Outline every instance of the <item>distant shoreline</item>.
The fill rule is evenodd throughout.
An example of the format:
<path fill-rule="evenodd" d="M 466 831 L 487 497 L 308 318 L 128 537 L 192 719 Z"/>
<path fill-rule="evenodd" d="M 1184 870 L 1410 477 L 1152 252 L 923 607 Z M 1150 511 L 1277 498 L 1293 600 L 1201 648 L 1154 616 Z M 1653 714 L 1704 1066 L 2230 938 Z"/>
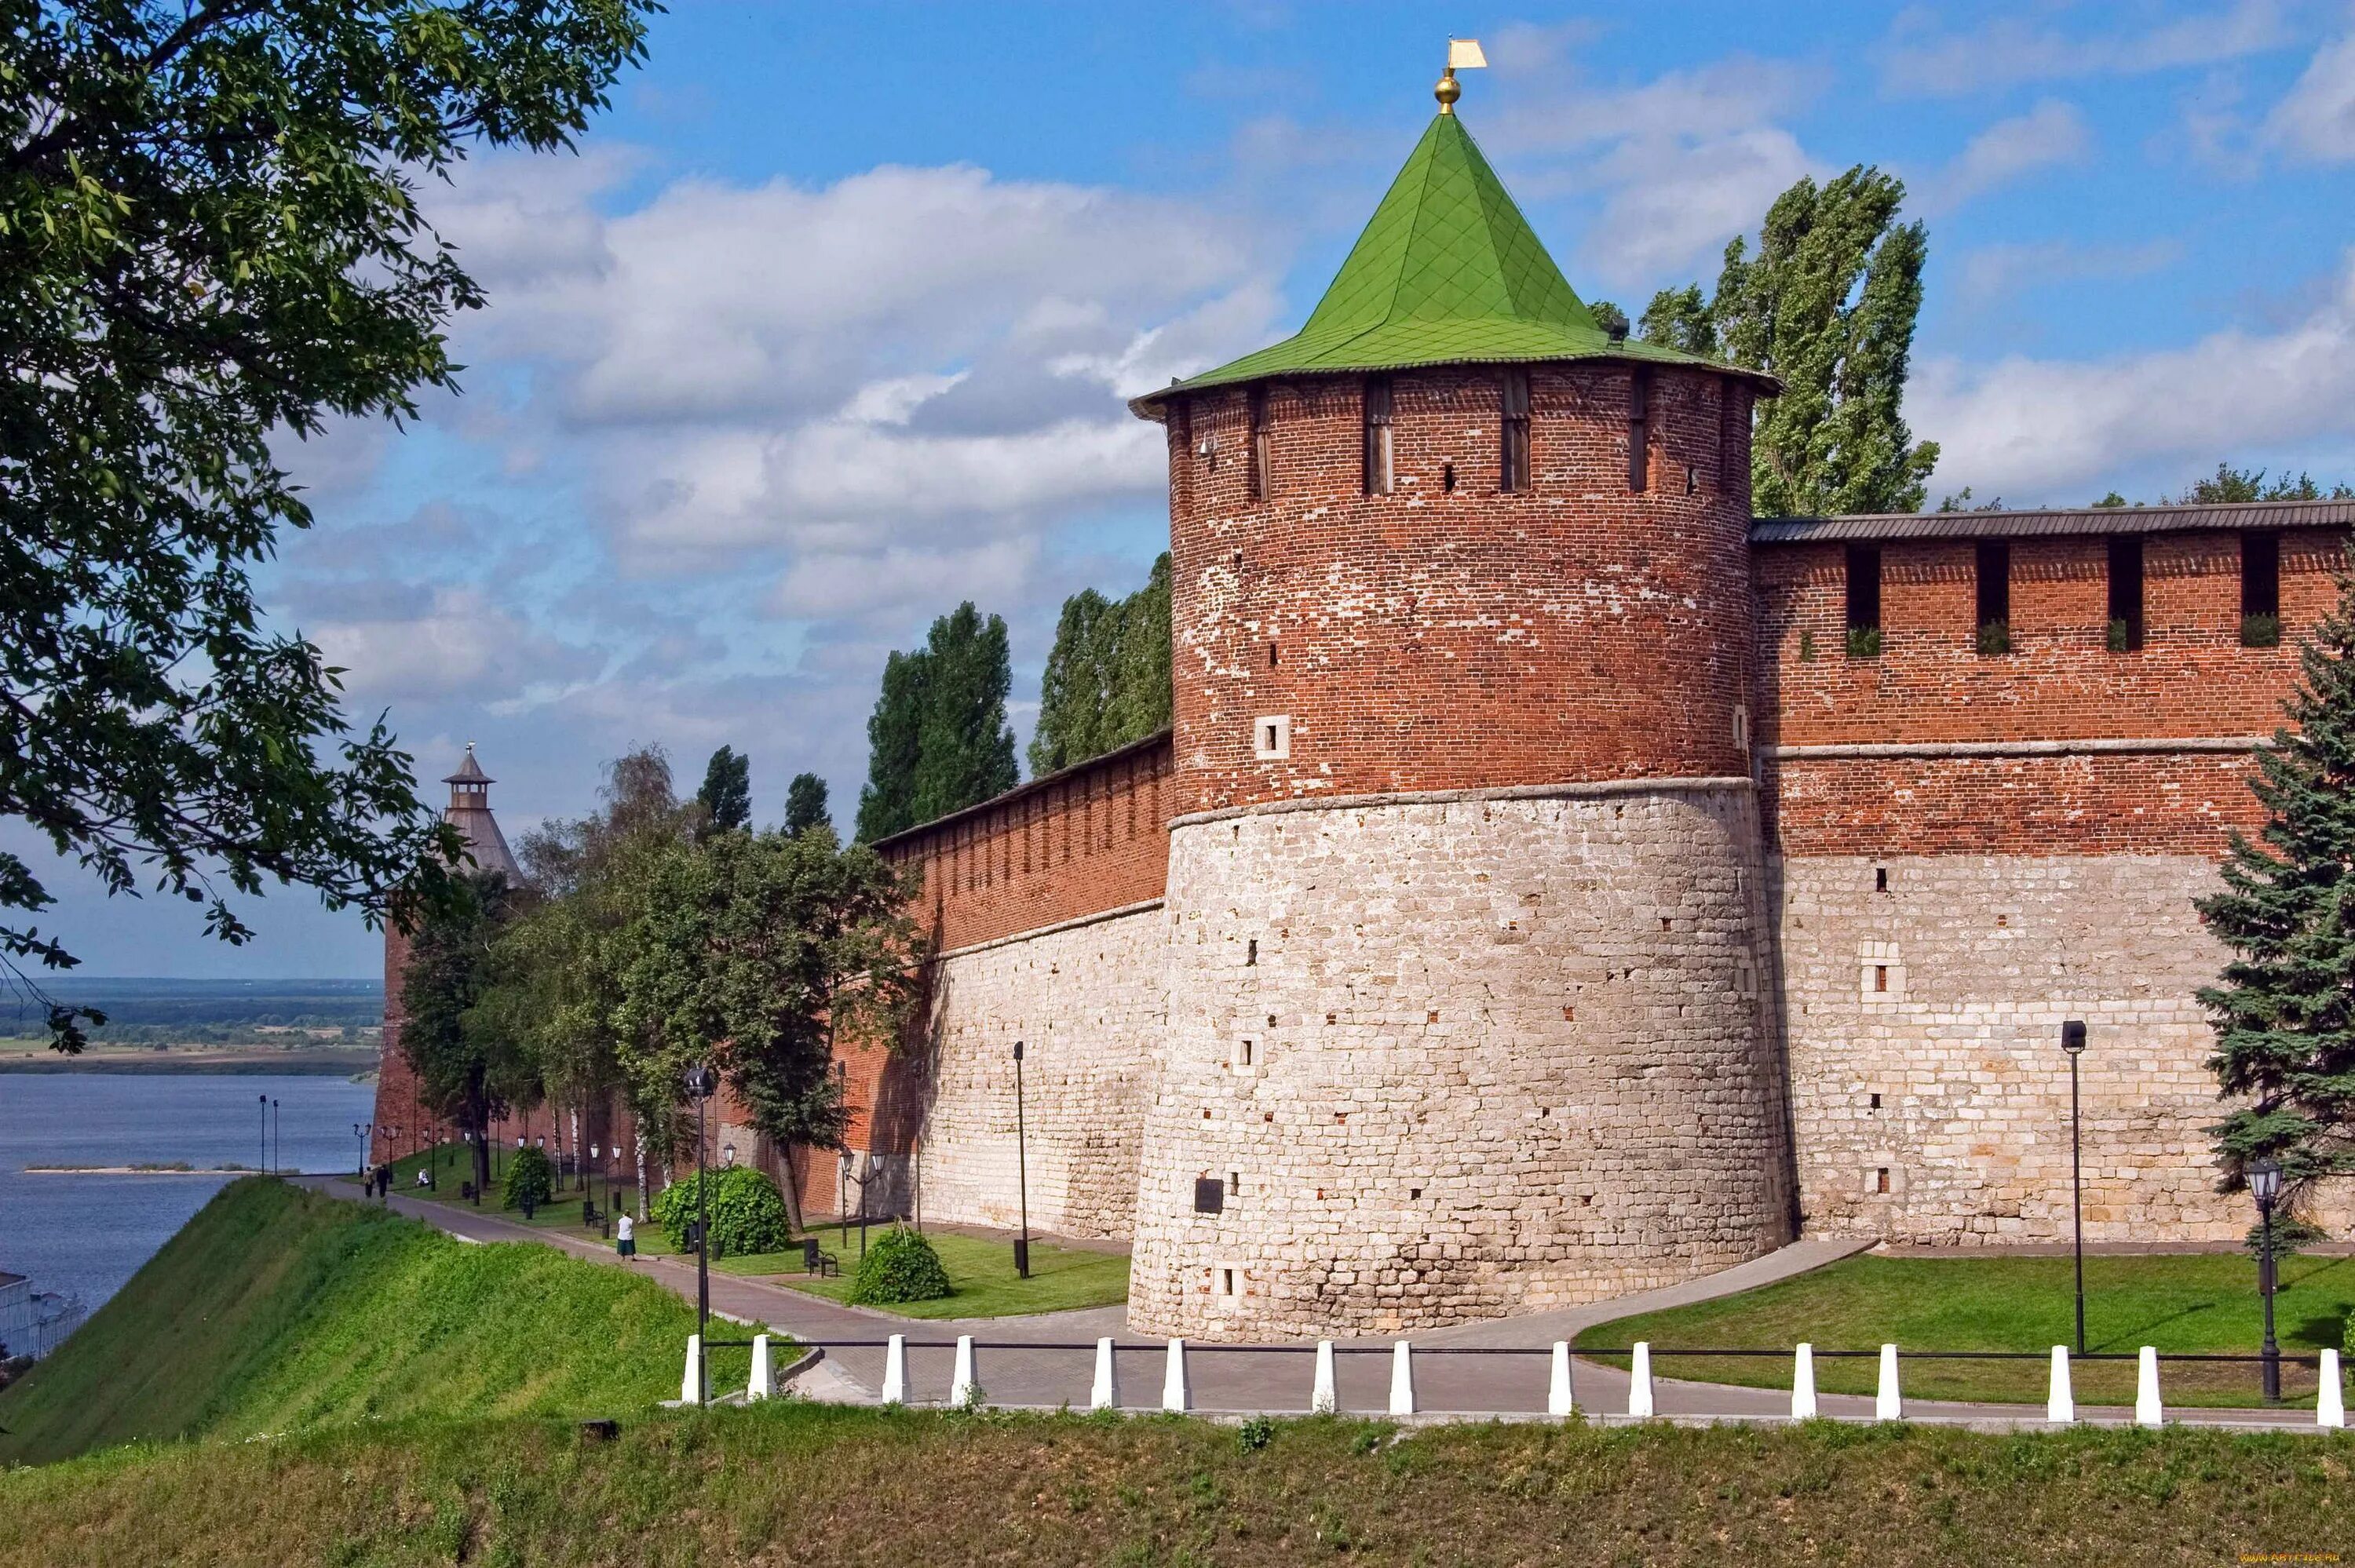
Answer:
<path fill-rule="evenodd" d="M 357 1049 L 303 1051 L 178 1051 L 101 1054 L 93 1051 L 74 1057 L 53 1053 L 0 1055 L 0 1074 L 176 1075 L 281 1075 L 347 1076 L 372 1072 L 378 1066 L 378 1053 L 373 1049 Z"/>

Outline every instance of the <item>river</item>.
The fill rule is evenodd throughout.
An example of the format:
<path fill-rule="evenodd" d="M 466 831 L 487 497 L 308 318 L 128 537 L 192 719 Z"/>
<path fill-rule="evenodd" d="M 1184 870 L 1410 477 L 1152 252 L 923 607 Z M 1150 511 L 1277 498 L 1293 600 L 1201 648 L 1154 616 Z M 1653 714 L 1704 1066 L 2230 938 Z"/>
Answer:
<path fill-rule="evenodd" d="M 276 1150 L 268 1159 L 282 1168 L 311 1171 L 352 1170 L 360 1151 L 352 1126 L 372 1116 L 373 1086 L 334 1075 L 134 1075 L 68 1073 L 0 1075 L 0 1270 L 29 1276 L 36 1290 L 76 1296 L 92 1309 L 110 1296 L 231 1177 L 225 1174 L 120 1175 L 27 1173 L 28 1164 L 122 1165 L 183 1162 L 202 1170 L 231 1162 L 252 1168 L 264 1162 L 262 1100 L 275 1100 Z"/>

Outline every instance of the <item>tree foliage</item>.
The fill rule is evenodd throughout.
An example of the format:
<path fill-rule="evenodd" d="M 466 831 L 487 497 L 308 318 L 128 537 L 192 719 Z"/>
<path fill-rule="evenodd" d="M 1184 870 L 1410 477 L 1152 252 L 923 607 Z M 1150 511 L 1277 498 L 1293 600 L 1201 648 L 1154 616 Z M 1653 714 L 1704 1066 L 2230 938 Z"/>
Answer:
<path fill-rule="evenodd" d="M 832 829 L 826 781 L 815 773 L 804 772 L 795 775 L 790 781 L 787 793 L 783 830 L 789 836 L 797 836 L 817 827 Z"/>
<path fill-rule="evenodd" d="M 862 842 L 882 838 L 1001 793 L 1019 780 L 1013 733 L 1005 715 L 1012 679 L 1007 632 L 1002 617 L 982 617 L 970 600 L 932 622 L 924 649 L 888 656 L 879 702 L 869 721 L 870 766 L 858 812 L 858 835 Z"/>
<path fill-rule="evenodd" d="M 111 0 L 18 0 L 0 37 L 0 277 L 8 370 L 0 387 L 0 814 L 20 819 L 118 895 L 153 887 L 205 906 L 208 929 L 234 943 L 251 934 L 227 902 L 276 879 L 380 916 L 397 885 L 459 848 L 416 798 L 410 764 L 381 721 L 359 734 L 343 715 L 339 675 L 309 642 L 264 630 L 248 571 L 310 515 L 271 443 L 321 433 L 329 418 L 406 418 L 417 389 L 454 385 L 442 333 L 453 314 L 482 304 L 482 291 L 420 216 L 414 189 L 478 145 L 565 145 L 642 49 L 648 0 L 350 0 L 333 5 Z M 0 927 L 0 961 L 66 967 L 74 959 L 57 937 L 16 921 Z M 0 852 L 0 909 L 32 915 L 55 901 L 28 864 Z M 78 1049 L 77 1009 L 58 1009 L 59 1044 Z"/>
<path fill-rule="evenodd" d="M 494 945 L 515 916 L 524 895 L 498 872 L 472 874 L 457 887 L 457 895 L 439 902 L 416 922 L 401 978 L 401 1014 L 397 1046 L 413 1074 L 423 1109 L 474 1134 L 474 1180 L 480 1187 L 488 1185 L 486 1128 L 511 1105 L 529 1103 L 538 1096 L 539 1081 L 535 1061 L 521 1038 L 479 1007 L 492 986 Z"/>
<path fill-rule="evenodd" d="M 718 1068 L 758 1129 L 777 1143 L 838 1144 L 843 1109 L 831 1065 L 834 1031 L 847 1028 L 875 1038 L 893 1036 L 912 995 L 918 939 L 905 907 L 911 890 L 902 877 L 866 847 L 844 848 L 822 827 L 802 833 L 730 833 L 670 846 L 655 854 L 630 920 L 614 937 L 622 998 L 614 1014 L 620 1066 L 635 1105 L 667 1104 L 690 1066 L 707 1062 Z"/>
<path fill-rule="evenodd" d="M 1070 767 L 1166 728 L 1170 724 L 1172 705 L 1171 557 L 1166 551 L 1156 560 L 1146 586 L 1116 602 L 1090 588 L 1066 599 L 1042 680 L 1039 714 L 1028 756 L 1034 777 Z"/>
<path fill-rule="evenodd" d="M 2324 1176 L 2355 1170 L 2355 578 L 2343 579 L 2341 600 L 2301 651 L 2301 677 L 2273 748 L 2257 753 L 2254 789 L 2267 816 L 2256 841 L 2236 834 L 2222 872 L 2225 890 L 2200 903 L 2201 917 L 2232 954 L 2218 985 L 2200 992 L 2218 1039 L 2211 1063 L 2223 1097 L 2239 1103 L 2215 1129 L 2227 1190 L 2243 1183 L 2248 1164 L 2264 1156 L 2280 1161 L 2286 1192 L 2301 1194 Z"/>
<path fill-rule="evenodd" d="M 1914 443 L 1902 413 L 1902 400 L 1922 298 L 1927 233 L 1920 223 L 1897 223 L 1904 186 L 1893 177 L 1860 164 L 1820 186 L 1805 177 L 1776 198 L 1764 219 L 1754 257 L 1742 236 L 1728 244 L 1714 297 L 1704 303 L 1698 285 L 1659 291 L 1643 315 L 1643 338 L 1774 374 L 1785 383 L 1781 396 L 1762 404 L 1753 438 L 1753 510 L 1768 516 L 1914 511 L 1923 504 L 1938 449 L 1934 442 Z"/>
<path fill-rule="evenodd" d="M 723 832 L 747 828 L 751 821 L 749 758 L 724 745 L 710 756 L 704 779 L 697 798 L 705 810 L 705 824 L 709 831 Z"/>
<path fill-rule="evenodd" d="M 783 1251 L 791 1238 L 791 1227 L 780 1189 L 768 1175 L 744 1165 L 709 1171 L 704 1205 L 709 1224 L 709 1255 L 713 1259 Z M 673 1249 L 687 1250 L 690 1227 L 698 1217 L 698 1175 L 691 1174 L 664 1189 L 654 1201 L 653 1213 Z"/>

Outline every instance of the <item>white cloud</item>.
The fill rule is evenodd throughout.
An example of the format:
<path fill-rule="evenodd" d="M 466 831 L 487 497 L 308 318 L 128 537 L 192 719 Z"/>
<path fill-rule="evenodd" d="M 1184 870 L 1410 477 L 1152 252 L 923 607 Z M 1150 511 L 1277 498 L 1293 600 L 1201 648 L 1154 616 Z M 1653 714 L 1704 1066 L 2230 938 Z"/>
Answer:
<path fill-rule="evenodd" d="M 330 665 L 346 668 L 346 685 L 357 697 L 416 702 L 458 696 L 487 701 L 584 678 L 602 662 L 593 655 L 535 630 L 479 588 L 453 588 L 393 595 L 372 614 L 330 621 L 308 629 Z"/>
<path fill-rule="evenodd" d="M 2299 156 L 2319 162 L 2337 163 L 2355 159 L 2355 36 L 2333 40 L 2319 49 L 2291 90 L 2267 116 L 2265 130 L 2268 140 Z"/>
<path fill-rule="evenodd" d="M 1603 203 L 1584 238 L 1580 270 L 1614 288 L 1654 281 L 1664 272 L 1691 268 L 1733 234 L 1756 224 L 1774 196 L 1804 175 L 1826 173 L 1775 119 L 1803 108 L 1826 84 L 1820 72 L 1787 62 L 1733 57 L 1627 88 L 1598 89 L 1562 72 L 1520 92 L 1497 121 L 1494 144 L 1516 166 L 1516 190 L 1529 197 L 1599 193 Z"/>
<path fill-rule="evenodd" d="M 1921 204 L 1931 212 L 1950 210 L 2025 175 L 2041 169 L 2083 162 L 2092 151 L 2093 138 L 2077 109 L 2068 103 L 2048 99 L 2025 113 L 1996 122 L 1972 138 L 1946 166 L 1923 183 Z"/>
<path fill-rule="evenodd" d="M 1967 31 L 1936 32 L 1931 13 L 1915 9 L 1900 17 L 1888 40 L 1876 52 L 1884 90 L 1907 95 L 1961 96 L 2036 81 L 2134 75 L 2216 63 L 2280 47 L 2292 37 L 2275 0 L 2240 0 L 2234 4 L 2137 32 L 2071 34 L 2018 17 L 1997 17 Z"/>
<path fill-rule="evenodd" d="M 2146 275 L 2173 264 L 2183 254 L 2181 243 L 2169 238 L 2135 245 L 2086 245 L 2066 240 L 1994 243 L 1965 252 L 1959 262 L 1959 291 L 1966 301 L 1980 303 L 2035 286 L 2090 280 L 2117 280 Z"/>
<path fill-rule="evenodd" d="M 1915 430 L 1942 445 L 1935 485 L 2030 498 L 2076 492 L 2138 465 L 2158 464 L 2188 472 L 2231 452 L 2278 449 L 2283 443 L 2355 434 L 2355 254 L 2350 254 L 2333 296 L 2306 319 L 2275 333 L 2217 332 L 2188 346 L 2091 363 L 2048 361 L 2013 356 L 1979 367 L 1946 359 L 1923 364 L 1908 388 L 1908 417 Z"/>

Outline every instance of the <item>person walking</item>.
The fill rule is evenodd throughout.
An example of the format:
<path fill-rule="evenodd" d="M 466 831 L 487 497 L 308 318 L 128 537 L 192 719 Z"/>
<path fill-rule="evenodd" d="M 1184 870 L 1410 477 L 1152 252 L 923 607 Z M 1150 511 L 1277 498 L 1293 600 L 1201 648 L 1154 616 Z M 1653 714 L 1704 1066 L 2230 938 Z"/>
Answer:
<path fill-rule="evenodd" d="M 616 1218 L 616 1255 L 624 1257 L 635 1256 L 634 1224 L 632 1216 L 625 1211 Z"/>

